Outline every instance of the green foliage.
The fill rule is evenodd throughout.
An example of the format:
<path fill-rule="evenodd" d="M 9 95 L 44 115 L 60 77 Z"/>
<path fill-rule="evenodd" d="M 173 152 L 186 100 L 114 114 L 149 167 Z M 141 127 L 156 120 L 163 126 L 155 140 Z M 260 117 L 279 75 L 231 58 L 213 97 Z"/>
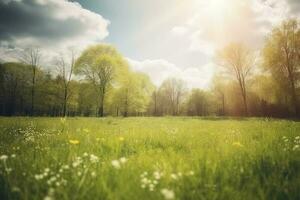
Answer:
<path fill-rule="evenodd" d="M 276 81 L 276 83 L 279 87 L 281 94 L 281 99 L 288 99 L 285 104 L 293 109 L 296 116 L 300 114 L 299 107 L 298 96 L 297 91 L 299 82 L 300 58 L 300 33 L 299 20 L 293 19 L 284 21 L 280 26 L 274 28 L 272 32 L 267 40 L 265 45 L 263 49 L 263 66 L 266 71 L 269 72 Z"/>
<path fill-rule="evenodd" d="M 259 119 L 188 118 L 184 117 L 176 118 L 67 118 L 63 119 L 55 118 L 0 118 L 0 199 L 42 199 L 48 197 L 59 199 L 128 199 L 132 200 L 149 199 L 163 199 L 162 188 L 174 192 L 175 199 L 294 199 L 299 199 L 300 171 L 300 123 L 291 121 Z"/>
<path fill-rule="evenodd" d="M 143 74 L 139 73 L 129 72 L 120 82 L 120 87 L 115 89 L 113 92 L 111 102 L 111 107 L 115 109 L 119 112 L 124 116 L 128 116 L 130 114 L 138 115 L 146 112 L 148 107 L 151 95 L 154 89 L 154 87 L 149 78 L 149 77 Z"/>
<path fill-rule="evenodd" d="M 74 72 L 79 75 L 83 75 L 94 87 L 95 91 L 99 96 L 99 106 L 98 115 L 102 118 L 104 115 L 104 108 L 106 97 L 108 92 L 114 85 L 118 85 L 120 78 L 127 75 L 128 69 L 127 64 L 120 54 L 118 53 L 116 49 L 109 45 L 96 45 L 90 47 L 83 52 L 76 62 Z"/>
<path fill-rule="evenodd" d="M 206 116 L 212 113 L 213 113 L 212 108 L 211 102 L 213 102 L 211 95 L 209 93 L 199 89 L 193 89 L 191 92 L 187 101 L 187 112 L 189 115 L 196 116 Z"/>
<path fill-rule="evenodd" d="M 115 48 L 110 45 L 100 44 L 102 45 L 97 45 L 91 46 L 85 50 L 77 60 L 75 66 L 75 74 L 81 75 L 83 76 L 94 84 L 101 79 L 101 76 L 106 67 L 112 68 L 112 77 L 119 77 L 127 73 L 128 69 L 128 65 L 120 54 L 119 54 Z"/>

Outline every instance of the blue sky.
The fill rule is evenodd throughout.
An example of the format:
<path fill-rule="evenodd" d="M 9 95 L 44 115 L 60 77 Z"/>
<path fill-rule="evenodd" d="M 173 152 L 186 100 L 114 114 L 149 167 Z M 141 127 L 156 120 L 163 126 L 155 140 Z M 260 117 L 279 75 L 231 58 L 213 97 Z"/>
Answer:
<path fill-rule="evenodd" d="M 169 77 L 175 77 L 183 79 L 189 88 L 208 88 L 212 77 L 217 68 L 214 59 L 214 53 L 231 42 L 243 42 L 255 51 L 261 47 L 265 38 L 273 26 L 278 24 L 284 19 L 290 17 L 299 17 L 300 5 L 300 0 L 173 0 L 79 0 L 75 1 L 57 0 L 0 0 L 0 60 L 7 61 L 13 58 L 14 53 L 30 46 L 38 46 L 44 51 L 43 66 L 50 66 L 50 60 L 66 49 L 75 46 L 79 52 L 90 45 L 104 42 L 112 44 L 124 55 L 132 69 L 148 74 L 153 82 L 158 86 L 165 79 Z"/>
<path fill-rule="evenodd" d="M 100 14 L 111 22 L 108 28 L 110 34 L 103 40 L 114 45 L 127 57 L 140 60 L 151 59 L 158 59 L 163 58 L 175 63 L 183 68 L 189 66 L 187 65 L 205 64 L 207 61 L 206 57 L 200 52 L 196 53 L 190 52 L 186 53 L 185 49 L 177 48 L 176 44 L 181 41 L 171 40 L 170 35 L 170 30 L 178 24 L 184 23 L 184 9 L 178 15 L 170 13 L 170 17 L 166 16 L 172 9 L 184 6 L 182 2 L 174 0 L 147 0 L 143 1 L 139 0 L 123 0 L 119 1 L 99 0 L 79 0 L 78 2 L 85 8 Z"/>

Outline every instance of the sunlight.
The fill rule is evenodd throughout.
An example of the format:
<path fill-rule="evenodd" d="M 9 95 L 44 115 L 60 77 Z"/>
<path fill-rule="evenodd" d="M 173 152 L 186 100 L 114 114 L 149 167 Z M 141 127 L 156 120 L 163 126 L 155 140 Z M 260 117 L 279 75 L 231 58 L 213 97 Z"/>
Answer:
<path fill-rule="evenodd" d="M 0 199 L 7 200 L 15 199 L 70 200 L 100 199 L 119 200 L 240 199 L 246 200 L 261 199 L 300 199 L 300 87 L 300 58 L 297 54 L 300 46 L 300 0 L 124 0 L 120 1 L 100 0 L 0 0 L 0 189 Z"/>
<path fill-rule="evenodd" d="M 200 12 L 200 15 L 205 15 L 209 21 L 210 22 L 219 23 L 223 23 L 228 18 L 232 17 L 236 12 L 239 8 L 239 5 L 245 3 L 240 1 L 232 0 L 213 0 L 207 1 L 199 0 L 195 0 L 196 9 L 199 14 Z"/>
<path fill-rule="evenodd" d="M 231 3 L 225 0 L 211 0 L 208 4 L 208 11 L 211 17 L 216 20 L 220 20 L 224 19 L 225 16 L 228 12 L 229 6 L 230 4 Z"/>

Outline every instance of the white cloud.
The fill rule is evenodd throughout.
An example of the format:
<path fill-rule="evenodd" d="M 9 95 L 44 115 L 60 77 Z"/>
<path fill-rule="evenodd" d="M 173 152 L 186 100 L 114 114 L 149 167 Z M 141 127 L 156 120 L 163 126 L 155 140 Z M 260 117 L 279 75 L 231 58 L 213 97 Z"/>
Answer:
<path fill-rule="evenodd" d="M 160 86 L 162 82 L 166 79 L 170 77 L 174 77 L 179 78 L 185 81 L 189 89 L 190 88 L 206 88 L 209 86 L 210 80 L 213 75 L 215 69 L 214 65 L 210 63 L 198 68 L 194 67 L 190 67 L 185 69 L 181 69 L 172 63 L 162 59 L 152 60 L 137 61 L 129 58 L 127 58 L 128 61 L 133 70 L 137 71 L 142 72 L 148 75 L 152 81 L 156 86 Z"/>
<path fill-rule="evenodd" d="M 186 27 L 182 26 L 176 26 L 172 28 L 171 33 L 175 35 L 181 36 L 185 35 L 188 31 L 188 29 Z"/>
<path fill-rule="evenodd" d="M 48 57 L 58 52 L 71 47 L 75 47 L 78 49 L 82 49 L 90 44 L 101 42 L 109 34 L 107 28 L 110 22 L 98 14 L 85 9 L 78 3 L 65 0 L 7 0 L 3 2 L 0 1 L 0 11 L 1 15 L 0 20 L 0 48 L 7 52 L 13 49 L 34 46 L 44 49 Z M 6 49 L 11 49 L 8 51 L 4 50 Z"/>
<path fill-rule="evenodd" d="M 184 27 L 184 32 L 189 40 L 189 50 L 194 51 L 198 51 L 208 56 L 210 56 L 218 49 L 231 42 L 243 42 L 255 48 L 259 48 L 263 43 L 265 36 L 271 31 L 272 27 L 280 22 L 284 19 L 292 15 L 296 10 L 300 13 L 300 0 L 221 0 L 213 0 L 209 1 L 199 0 L 194 0 L 194 9 L 184 24 L 179 24 L 171 29 L 172 32 L 179 33 L 183 32 L 177 27 Z"/>

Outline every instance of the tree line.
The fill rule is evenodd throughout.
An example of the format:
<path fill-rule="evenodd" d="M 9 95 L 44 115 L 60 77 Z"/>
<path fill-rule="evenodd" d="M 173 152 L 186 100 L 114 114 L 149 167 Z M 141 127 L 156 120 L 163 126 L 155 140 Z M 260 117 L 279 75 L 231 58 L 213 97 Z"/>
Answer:
<path fill-rule="evenodd" d="M 65 55 L 57 56 L 54 63 L 55 70 L 49 71 L 39 65 L 43 56 L 38 48 L 29 48 L 24 50 L 18 58 L 19 62 L 0 63 L 0 115 L 13 116 L 17 115 L 44 116 L 143 116 L 185 115 L 194 116 L 254 116 L 277 117 L 300 117 L 299 103 L 300 31 L 298 19 L 289 19 L 274 27 L 266 39 L 263 46 L 258 52 L 241 43 L 232 43 L 216 52 L 214 62 L 218 67 L 209 89 L 188 89 L 184 81 L 178 78 L 170 77 L 164 81 L 159 87 L 155 87 L 147 75 L 131 70 L 129 65 L 122 55 L 112 46 L 104 44 L 94 45 L 89 47 L 78 56 L 72 49 Z"/>

